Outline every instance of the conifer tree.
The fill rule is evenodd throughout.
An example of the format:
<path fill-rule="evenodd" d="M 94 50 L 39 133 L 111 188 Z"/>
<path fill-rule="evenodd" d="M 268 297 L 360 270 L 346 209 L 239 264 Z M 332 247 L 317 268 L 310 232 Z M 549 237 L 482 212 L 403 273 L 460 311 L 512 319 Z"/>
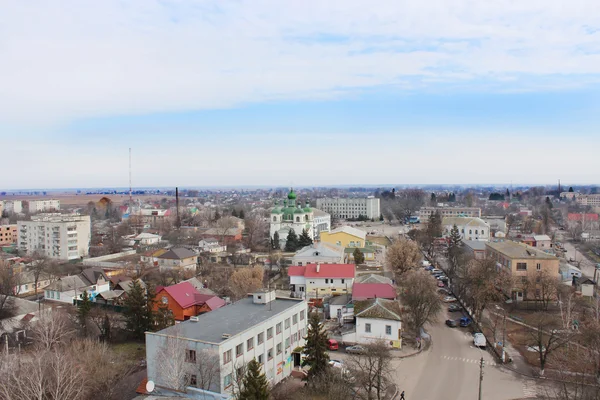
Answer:
<path fill-rule="evenodd" d="M 245 213 L 243 209 L 241 211 L 240 209 L 239 215 L 238 213 L 239 218 L 244 219 L 245 217 Z"/>
<path fill-rule="evenodd" d="M 246 373 L 242 380 L 242 389 L 237 398 L 239 400 L 269 400 L 269 384 L 265 375 L 261 372 L 259 363 L 254 359 L 248 363 Z"/>
<path fill-rule="evenodd" d="M 134 280 L 124 302 L 124 310 L 123 314 L 125 318 L 126 325 L 126 329 L 134 339 L 143 340 L 145 336 L 145 332 L 150 330 L 152 326 L 152 319 L 149 317 L 153 311 L 148 309 L 149 302 L 146 297 L 146 291 L 141 285 L 138 280 Z"/>
<path fill-rule="evenodd" d="M 458 228 L 456 224 L 454 224 L 452 230 L 451 228 L 448 246 L 448 254 L 451 266 L 453 272 L 457 267 L 458 257 L 460 253 L 461 249 L 461 236 Z"/>
<path fill-rule="evenodd" d="M 273 236 L 273 240 L 272 245 L 274 250 L 275 249 L 279 250 L 280 248 L 280 238 L 278 232 L 275 232 Z"/>
<path fill-rule="evenodd" d="M 290 228 L 290 230 L 287 237 L 285 247 L 285 251 L 290 252 L 294 252 L 298 249 L 299 241 L 297 236 L 294 230 Z"/>
<path fill-rule="evenodd" d="M 327 371 L 329 361 L 329 357 L 327 353 L 327 334 L 323 326 L 321 325 L 319 315 L 316 313 L 310 313 L 307 335 L 305 339 L 306 341 L 303 352 L 306 356 L 303 362 L 303 366 L 308 365 L 310 368 L 306 379 L 310 381 L 314 378 L 321 376 Z"/>
<path fill-rule="evenodd" d="M 355 264 L 359 265 L 364 263 L 365 258 L 363 254 L 360 250 L 359 248 L 356 248 L 353 253 L 353 256 Z"/>
<path fill-rule="evenodd" d="M 79 323 L 83 329 L 85 335 L 87 335 L 87 322 L 92 306 L 87 290 L 84 290 L 81 296 L 81 301 L 77 305 L 77 318 Z"/>
<path fill-rule="evenodd" d="M 298 240 L 298 248 L 302 248 L 309 245 L 313 244 L 313 241 L 308 234 L 309 233 L 305 230 L 307 229 L 303 229 L 301 234 Z"/>

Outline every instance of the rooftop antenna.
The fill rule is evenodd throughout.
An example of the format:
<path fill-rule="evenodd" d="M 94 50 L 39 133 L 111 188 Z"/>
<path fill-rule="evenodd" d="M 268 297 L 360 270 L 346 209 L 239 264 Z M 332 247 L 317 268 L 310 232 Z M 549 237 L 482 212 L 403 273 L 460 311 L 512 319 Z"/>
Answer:
<path fill-rule="evenodd" d="M 176 199 L 176 227 L 178 230 L 181 226 L 181 222 L 179 212 L 179 201 L 178 188 L 177 186 L 175 191 Z"/>
<path fill-rule="evenodd" d="M 129 148 L 129 201 L 130 213 L 131 213 L 133 205 L 132 194 L 132 157 L 131 148 Z"/>

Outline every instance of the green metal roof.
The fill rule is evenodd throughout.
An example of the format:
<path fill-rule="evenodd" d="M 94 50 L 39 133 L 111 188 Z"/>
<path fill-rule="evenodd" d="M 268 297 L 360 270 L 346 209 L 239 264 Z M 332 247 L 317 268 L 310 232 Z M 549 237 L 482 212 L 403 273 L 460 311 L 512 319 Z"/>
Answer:
<path fill-rule="evenodd" d="M 363 253 L 375 253 L 376 250 L 374 248 L 370 247 L 366 247 L 362 248 L 358 248 L 360 252 Z M 344 250 L 345 253 L 353 253 L 357 248 L 358 247 L 346 247 Z"/>

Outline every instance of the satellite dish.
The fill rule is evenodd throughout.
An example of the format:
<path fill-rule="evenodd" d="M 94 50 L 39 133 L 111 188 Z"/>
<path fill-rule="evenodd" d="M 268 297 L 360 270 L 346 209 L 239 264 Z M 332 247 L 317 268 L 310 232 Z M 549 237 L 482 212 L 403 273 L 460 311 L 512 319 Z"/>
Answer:
<path fill-rule="evenodd" d="M 146 384 L 146 391 L 149 393 L 153 392 L 155 388 L 155 383 L 153 381 L 149 380 Z"/>

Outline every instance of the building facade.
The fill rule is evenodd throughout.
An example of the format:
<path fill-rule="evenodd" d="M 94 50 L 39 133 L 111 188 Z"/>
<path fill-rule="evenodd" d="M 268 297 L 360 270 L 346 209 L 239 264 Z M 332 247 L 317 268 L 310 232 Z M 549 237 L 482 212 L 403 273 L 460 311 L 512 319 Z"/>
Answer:
<path fill-rule="evenodd" d="M 60 200 L 54 199 L 49 199 L 47 200 L 30 200 L 26 201 L 28 213 L 32 213 L 49 212 L 56 211 L 60 210 Z"/>
<path fill-rule="evenodd" d="M 321 242 L 333 244 L 345 248 L 361 248 L 366 246 L 366 232 L 349 226 L 343 226 L 330 232 L 323 232 L 321 235 Z"/>
<path fill-rule="evenodd" d="M 308 264 L 339 264 L 343 263 L 344 257 L 344 249 L 340 246 L 330 244 L 321 242 L 316 242 L 297 251 L 295 255 L 292 258 L 292 265 L 299 266 L 304 266 Z"/>
<path fill-rule="evenodd" d="M 313 209 L 313 239 L 318 239 L 321 232 L 329 232 L 331 229 L 331 215 L 319 209 Z"/>
<path fill-rule="evenodd" d="M 428 222 L 430 216 L 439 211 L 442 218 L 447 217 L 470 217 L 481 218 L 481 209 L 474 207 L 422 207 L 417 213 L 422 224 Z"/>
<path fill-rule="evenodd" d="M 290 278 L 290 283 L 291 291 L 302 297 L 315 295 L 320 296 L 327 294 L 340 294 L 351 293 L 356 272 L 354 264 L 310 264 L 305 266 L 292 266 L 288 268 L 288 275 Z"/>
<path fill-rule="evenodd" d="M 560 278 L 559 263 L 559 259 L 552 255 L 528 245 L 507 240 L 502 242 L 486 242 L 486 257 L 494 260 L 499 268 L 503 268 L 510 273 L 513 278 L 513 287 L 510 294 L 511 298 L 515 301 L 530 300 L 535 300 L 539 295 L 534 287 L 528 283 L 535 281 L 535 274 L 543 272 L 552 277 Z"/>
<path fill-rule="evenodd" d="M 314 212 L 307 201 L 304 209 L 300 202 L 296 200 L 296 194 L 292 189 L 288 194 L 287 198 L 283 202 L 283 207 L 279 207 L 277 203 L 271 211 L 270 222 L 270 238 L 274 237 L 275 232 L 279 234 L 280 241 L 285 240 L 290 229 L 293 229 L 296 234 L 300 235 L 304 229 L 313 240 L 324 230 L 328 228 L 326 215 L 319 214 L 319 226 L 315 227 Z"/>
<path fill-rule="evenodd" d="M 4 246 L 13 244 L 17 243 L 18 239 L 18 225 L 14 224 L 8 225 L 0 225 L 0 246 Z"/>
<path fill-rule="evenodd" d="M 462 239 L 470 241 L 474 240 L 477 241 L 489 241 L 490 237 L 490 226 L 480 218 L 468 217 L 444 217 L 442 220 L 443 235 L 448 238 L 454 226 L 457 226 Z"/>
<path fill-rule="evenodd" d="M 372 196 L 365 198 L 321 198 L 317 199 L 317 208 L 322 210 L 330 214 L 335 218 L 344 219 L 356 219 L 361 216 L 365 216 L 370 219 L 379 219 L 381 214 L 380 209 L 380 199 Z"/>
<path fill-rule="evenodd" d="M 91 236 L 91 223 L 90 216 L 75 214 L 39 214 L 31 217 L 31 221 L 18 221 L 18 249 L 25 254 L 31 254 L 35 252 L 41 253 L 49 258 L 68 261 L 84 257 L 88 255 Z"/>
<path fill-rule="evenodd" d="M 188 379 L 184 386 L 195 386 L 200 382 L 195 372 L 211 359 L 216 361 L 217 374 L 219 378 L 211 382 L 210 386 L 203 389 L 222 394 L 232 394 L 238 375 L 243 374 L 243 367 L 253 359 L 257 360 L 271 385 L 275 385 L 291 374 L 293 368 L 301 364 L 300 353 L 294 350 L 304 345 L 307 328 L 308 311 L 306 301 L 298 299 L 277 298 L 274 291 L 259 291 L 237 302 L 157 332 L 146 332 L 146 357 L 148 365 L 147 371 L 148 379 L 154 381 L 157 387 L 176 389 L 168 378 L 173 373 L 165 370 L 171 363 L 162 362 L 164 356 L 171 360 L 185 359 Z"/>
<path fill-rule="evenodd" d="M 23 210 L 22 201 L 20 200 L 3 200 L 5 201 L 0 201 L 0 211 L 17 214 L 22 212 Z"/>

